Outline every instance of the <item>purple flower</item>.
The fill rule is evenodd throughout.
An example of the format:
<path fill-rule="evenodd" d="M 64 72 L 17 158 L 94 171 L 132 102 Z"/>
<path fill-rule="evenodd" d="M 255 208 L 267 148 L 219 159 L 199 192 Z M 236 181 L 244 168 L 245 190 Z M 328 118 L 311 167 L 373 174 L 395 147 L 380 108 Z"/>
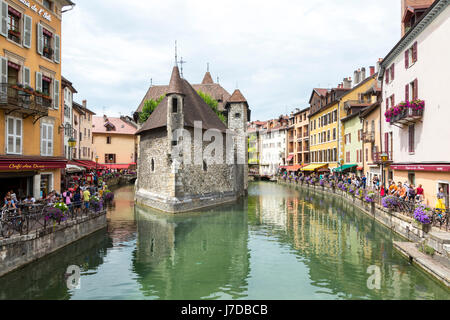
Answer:
<path fill-rule="evenodd" d="M 426 225 L 431 223 L 431 219 L 429 215 L 426 213 L 430 211 L 430 209 L 423 205 L 418 205 L 420 206 L 416 207 L 414 214 L 414 219 L 419 222 Z"/>

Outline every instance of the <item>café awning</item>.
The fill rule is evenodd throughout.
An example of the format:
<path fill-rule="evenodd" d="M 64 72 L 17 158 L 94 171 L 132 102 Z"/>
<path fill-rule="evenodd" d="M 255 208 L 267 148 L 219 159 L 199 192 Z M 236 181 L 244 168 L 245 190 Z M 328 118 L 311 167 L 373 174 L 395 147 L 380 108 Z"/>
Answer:
<path fill-rule="evenodd" d="M 66 168 L 66 172 L 69 173 L 77 173 L 85 171 L 86 169 L 82 167 L 72 164 L 67 164 Z"/>
<path fill-rule="evenodd" d="M 328 167 L 328 164 L 311 164 L 307 166 L 302 169 L 302 171 L 315 171 L 319 169 Z"/>
<path fill-rule="evenodd" d="M 104 166 L 108 169 L 116 169 L 118 170 L 123 169 L 127 169 L 131 166 L 136 164 L 135 163 L 132 163 L 128 164 L 106 164 L 102 165 Z"/>
<path fill-rule="evenodd" d="M 337 168 L 333 169 L 333 172 L 337 172 L 338 173 L 343 172 L 347 170 L 351 169 L 358 166 L 357 164 L 346 164 L 348 165 L 343 165 Z"/>
<path fill-rule="evenodd" d="M 294 154 L 293 156 L 292 154 L 288 156 L 286 160 L 287 162 L 292 161 L 293 157 L 294 159 Z"/>

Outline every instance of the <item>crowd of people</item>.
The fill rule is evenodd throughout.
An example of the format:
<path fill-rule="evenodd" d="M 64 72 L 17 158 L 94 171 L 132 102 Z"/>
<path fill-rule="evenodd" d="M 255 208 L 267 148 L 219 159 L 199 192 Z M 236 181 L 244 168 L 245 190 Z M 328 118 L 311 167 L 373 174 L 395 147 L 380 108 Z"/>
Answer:
<path fill-rule="evenodd" d="M 4 197 L 3 205 L 1 208 L 1 212 L 9 211 L 19 215 L 24 211 L 32 211 L 33 208 L 40 206 L 50 206 L 61 202 L 66 204 L 72 210 L 76 213 L 80 213 L 82 209 L 89 210 L 91 197 L 95 196 L 101 199 L 104 193 L 109 188 L 103 178 L 113 173 L 126 173 L 126 171 L 107 170 L 90 171 L 78 176 L 73 176 L 63 189 L 60 194 L 54 190 L 38 199 L 30 195 L 19 198 L 13 190 L 8 191 Z"/>

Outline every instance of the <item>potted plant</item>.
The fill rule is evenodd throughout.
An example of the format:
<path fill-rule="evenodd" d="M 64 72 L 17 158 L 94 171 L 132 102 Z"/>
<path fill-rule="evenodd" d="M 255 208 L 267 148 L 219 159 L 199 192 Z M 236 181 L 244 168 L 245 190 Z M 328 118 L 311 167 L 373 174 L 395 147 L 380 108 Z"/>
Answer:
<path fill-rule="evenodd" d="M 431 230 L 431 209 L 428 207 L 424 205 L 420 205 L 418 206 L 417 206 L 414 212 L 414 217 L 416 224 L 418 224 L 426 234 L 427 233 Z"/>
<path fill-rule="evenodd" d="M 35 90 L 34 93 L 37 97 L 42 97 L 43 95 L 43 93 L 39 90 Z"/>
<path fill-rule="evenodd" d="M 24 91 L 29 94 L 33 94 L 34 92 L 33 88 L 27 85 L 24 86 Z"/>
<path fill-rule="evenodd" d="M 18 38 L 20 38 L 21 34 L 21 32 L 17 30 L 13 30 L 11 29 L 7 32 L 10 32 L 8 33 Z"/>

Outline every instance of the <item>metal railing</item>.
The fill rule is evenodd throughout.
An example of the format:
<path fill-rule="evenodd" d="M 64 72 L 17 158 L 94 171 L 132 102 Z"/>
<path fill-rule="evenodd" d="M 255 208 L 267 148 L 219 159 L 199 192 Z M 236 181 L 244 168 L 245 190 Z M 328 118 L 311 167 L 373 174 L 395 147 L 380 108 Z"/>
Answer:
<path fill-rule="evenodd" d="M 6 109 L 12 111 L 21 112 L 25 114 L 33 115 L 34 114 L 43 116 L 48 115 L 48 111 L 52 106 L 52 100 L 44 97 L 35 95 L 31 90 L 15 85 L 10 84 L 6 83 L 0 83 L 0 108 Z"/>
<path fill-rule="evenodd" d="M 421 110 L 415 110 L 411 108 L 407 108 L 397 115 L 393 116 L 391 120 L 391 124 L 398 123 L 404 124 L 408 124 L 409 122 L 413 122 L 423 117 L 423 109 Z"/>
<path fill-rule="evenodd" d="M 84 202 L 76 202 L 69 205 L 69 210 L 63 214 L 56 217 L 52 214 L 53 205 L 35 204 L 25 204 L 13 209 L 0 209 L 0 239 L 5 238 L 9 238 L 16 235 L 26 235 L 39 232 L 46 229 L 50 226 L 59 225 L 67 221 L 75 221 L 82 218 L 97 216 L 105 213 L 106 211 L 107 204 L 94 203 L 90 202 L 88 207 L 86 207 Z"/>

